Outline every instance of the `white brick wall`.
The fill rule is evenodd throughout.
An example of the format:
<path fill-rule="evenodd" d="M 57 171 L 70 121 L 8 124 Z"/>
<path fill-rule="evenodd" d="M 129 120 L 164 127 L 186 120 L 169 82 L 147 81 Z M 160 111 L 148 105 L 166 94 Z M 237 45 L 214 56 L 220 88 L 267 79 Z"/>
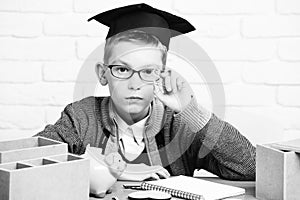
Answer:
<path fill-rule="evenodd" d="M 277 0 L 276 3 L 277 11 L 281 14 L 299 14 L 300 12 L 300 6 L 299 8 L 300 2 L 297 0 Z"/>
<path fill-rule="evenodd" d="M 278 53 L 279 59 L 283 60 L 284 61 L 300 61 L 299 54 L 300 56 L 300 39 L 292 39 L 288 38 L 290 39 L 284 39 L 280 41 L 279 40 L 278 49 Z"/>
<path fill-rule="evenodd" d="M 221 77 L 220 81 L 211 80 L 208 88 L 202 77 L 198 77 L 190 68 L 180 71 L 192 84 L 199 102 L 211 109 L 211 94 L 207 89 L 223 84 L 225 90 L 226 102 L 217 106 L 225 106 L 227 112 L 226 119 L 248 134 L 255 134 L 249 137 L 255 142 L 263 141 L 261 134 L 270 137 L 267 133 L 269 129 L 265 121 L 251 120 L 251 116 L 262 116 L 262 119 L 272 119 L 269 124 L 277 122 L 283 130 L 281 139 L 300 138 L 300 0 L 229 0 L 225 1 L 209 0 L 169 0 L 163 1 L 149 0 L 145 2 L 155 7 L 161 8 L 186 18 L 195 26 L 197 30 L 187 35 L 201 46 L 212 60 Z M 88 18 L 102 11 L 126 4 L 142 2 L 137 0 L 124 1 L 118 0 L 107 1 L 101 0 L 47 0 L 0 0 L 0 140 L 5 139 L 23 137 L 32 135 L 43 129 L 47 123 L 55 123 L 64 107 L 73 101 L 91 95 L 108 95 L 107 88 L 95 87 L 96 77 L 94 73 L 95 60 L 86 61 L 87 57 L 98 47 L 103 43 L 108 29 L 94 21 L 87 22 Z M 169 64 L 177 68 L 186 64 L 170 58 Z M 199 60 L 198 52 L 194 52 L 193 59 Z M 246 121 L 258 123 L 253 130 L 253 125 Z M 79 79 L 80 85 L 74 82 Z M 203 66 L 208 61 L 202 61 Z M 258 127 L 264 127 L 261 132 Z M 79 72 L 85 75 L 78 76 Z"/>

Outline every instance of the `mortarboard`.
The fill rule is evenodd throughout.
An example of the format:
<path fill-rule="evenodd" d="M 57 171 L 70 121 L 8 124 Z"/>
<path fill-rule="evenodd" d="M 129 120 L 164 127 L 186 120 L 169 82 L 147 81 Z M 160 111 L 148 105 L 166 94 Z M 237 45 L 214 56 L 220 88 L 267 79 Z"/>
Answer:
<path fill-rule="evenodd" d="M 121 32 L 126 31 L 132 29 L 137 29 L 142 30 L 157 37 L 164 45 L 168 48 L 171 37 L 174 37 L 178 35 L 187 33 L 196 29 L 186 20 L 178 16 L 172 14 L 152 7 L 146 4 L 142 3 L 143 4 L 136 4 L 118 8 L 112 9 L 91 17 L 88 21 L 95 20 L 109 27 L 109 31 L 106 38 L 108 38 Z"/>

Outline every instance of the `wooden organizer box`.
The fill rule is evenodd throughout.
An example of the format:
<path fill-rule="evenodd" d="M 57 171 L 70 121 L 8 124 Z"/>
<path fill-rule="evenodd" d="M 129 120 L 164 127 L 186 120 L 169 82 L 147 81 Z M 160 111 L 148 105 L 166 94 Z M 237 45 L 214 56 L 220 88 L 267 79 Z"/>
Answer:
<path fill-rule="evenodd" d="M 256 152 L 256 198 L 262 200 L 272 199 L 273 200 L 298 200 L 300 196 L 300 192 L 299 188 L 300 182 L 300 154 L 293 151 L 288 151 L 274 148 L 274 144 L 264 144 L 262 145 L 257 145 Z"/>
<path fill-rule="evenodd" d="M 30 138 L 16 140 L 0 142 L 0 200 L 30 200 L 34 199 L 53 200 L 59 199 L 70 200 L 89 200 L 89 160 L 76 155 L 71 154 L 67 152 L 67 145 L 63 143 L 42 137 L 34 137 Z"/>

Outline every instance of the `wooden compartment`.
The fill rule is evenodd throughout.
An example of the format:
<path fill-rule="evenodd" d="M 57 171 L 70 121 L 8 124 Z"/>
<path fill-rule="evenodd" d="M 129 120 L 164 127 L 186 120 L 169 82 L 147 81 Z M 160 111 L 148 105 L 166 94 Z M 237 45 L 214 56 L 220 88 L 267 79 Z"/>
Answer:
<path fill-rule="evenodd" d="M 17 161 L 26 159 L 30 159 L 39 157 L 48 156 L 59 154 L 64 154 L 68 153 L 67 144 L 46 138 L 42 137 L 31 137 L 33 138 L 29 138 L 7 141 L 1 141 L 0 144 L 0 163 L 5 163 Z"/>
<path fill-rule="evenodd" d="M 62 154 L 64 155 L 60 155 L 48 157 L 54 160 L 56 160 L 60 162 L 66 162 L 75 160 L 82 159 L 82 157 L 75 156 L 70 154 Z"/>
<path fill-rule="evenodd" d="M 299 188 L 300 182 L 300 154 L 292 151 L 286 151 L 274 148 L 271 143 L 264 145 L 257 145 L 256 154 L 256 198 L 263 200 L 271 199 L 274 200 L 298 200 L 300 196 L 300 192 Z"/>
<path fill-rule="evenodd" d="M 89 160 L 72 154 L 64 154 L 61 155 L 37 158 L 29 160 L 24 160 L 15 162 L 0 164 L 0 200 L 31 200 L 35 199 L 52 200 L 60 199 L 69 200 L 89 200 Z"/>

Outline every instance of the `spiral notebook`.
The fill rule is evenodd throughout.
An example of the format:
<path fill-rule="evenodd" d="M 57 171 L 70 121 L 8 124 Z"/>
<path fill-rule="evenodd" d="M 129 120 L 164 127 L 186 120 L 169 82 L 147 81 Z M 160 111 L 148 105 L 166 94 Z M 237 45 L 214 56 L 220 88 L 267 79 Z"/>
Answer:
<path fill-rule="evenodd" d="M 177 197 L 192 200 L 216 200 L 234 196 L 240 195 L 245 193 L 245 189 L 237 187 L 222 184 L 191 177 L 181 175 L 177 176 L 171 177 L 167 179 L 163 179 L 152 181 L 146 181 L 141 184 L 141 188 L 145 190 L 153 190 L 162 191 L 170 194 L 174 197 Z"/>

